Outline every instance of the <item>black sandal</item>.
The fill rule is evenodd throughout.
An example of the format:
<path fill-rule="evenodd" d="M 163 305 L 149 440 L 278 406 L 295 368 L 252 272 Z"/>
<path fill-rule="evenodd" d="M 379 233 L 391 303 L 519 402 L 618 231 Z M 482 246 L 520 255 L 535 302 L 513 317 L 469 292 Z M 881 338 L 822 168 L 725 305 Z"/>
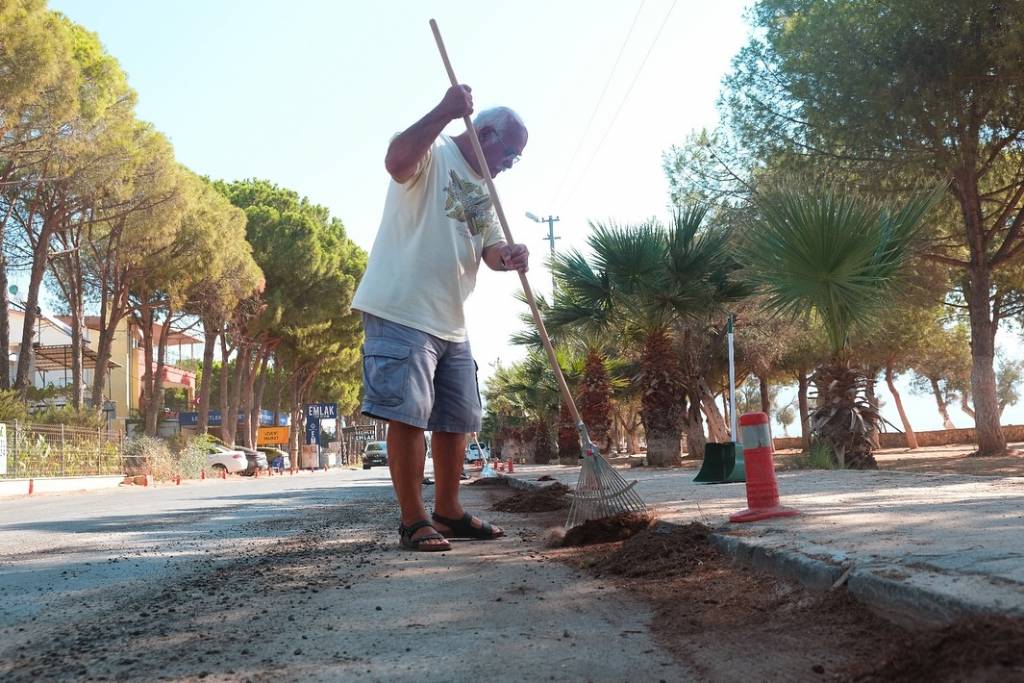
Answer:
<path fill-rule="evenodd" d="M 401 546 L 406 549 L 425 552 L 439 552 L 451 550 L 451 545 L 443 535 L 437 532 L 413 538 L 413 534 L 420 529 L 427 527 L 433 527 L 431 522 L 425 519 L 413 523 L 407 526 L 401 523 L 399 529 Z M 446 544 L 430 544 L 422 545 L 426 541 L 435 540 L 436 539 L 446 540 Z"/>
<path fill-rule="evenodd" d="M 459 519 L 453 519 L 444 517 L 434 512 L 432 516 L 433 520 L 448 527 L 452 532 L 448 537 L 453 538 L 484 540 L 491 540 L 505 536 L 504 531 L 496 532 L 493 526 L 486 521 L 482 521 L 481 527 L 477 527 L 472 524 L 473 516 L 467 512 Z"/>

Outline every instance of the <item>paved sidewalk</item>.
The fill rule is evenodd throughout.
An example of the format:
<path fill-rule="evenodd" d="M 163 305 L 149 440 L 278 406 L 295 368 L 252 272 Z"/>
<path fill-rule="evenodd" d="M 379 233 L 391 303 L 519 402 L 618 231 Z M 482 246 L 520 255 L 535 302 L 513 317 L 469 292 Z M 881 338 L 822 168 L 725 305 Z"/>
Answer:
<path fill-rule="evenodd" d="M 782 504 L 799 509 L 803 515 L 746 524 L 729 524 L 728 515 L 746 507 L 744 484 L 704 485 L 694 484 L 695 469 L 652 470 L 643 468 L 621 470 L 626 480 L 638 480 L 637 490 L 661 520 L 682 523 L 699 520 L 716 529 L 718 545 L 745 562 L 823 589 L 843 579 L 852 594 L 896 621 L 908 624 L 939 624 L 967 614 L 996 613 L 1024 617 L 1024 477 L 985 477 L 888 472 L 822 471 L 785 472 L 778 475 Z M 526 466 L 517 468 L 514 477 L 528 482 L 546 473 L 574 487 L 579 467 Z"/>

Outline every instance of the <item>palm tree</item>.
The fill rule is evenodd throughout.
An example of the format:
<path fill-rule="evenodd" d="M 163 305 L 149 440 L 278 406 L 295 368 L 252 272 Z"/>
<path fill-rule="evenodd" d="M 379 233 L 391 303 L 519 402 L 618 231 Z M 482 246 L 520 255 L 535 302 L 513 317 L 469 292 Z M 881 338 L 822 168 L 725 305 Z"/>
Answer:
<path fill-rule="evenodd" d="M 780 190 L 762 196 L 756 201 L 761 214 L 746 233 L 742 257 L 751 283 L 765 296 L 767 306 L 778 313 L 794 317 L 815 316 L 825 330 L 829 343 L 830 358 L 816 367 L 810 382 L 818 388 L 818 406 L 811 416 L 811 435 L 829 445 L 838 465 L 859 468 L 876 468 L 870 435 L 879 423 L 878 411 L 865 394 L 869 377 L 851 361 L 850 337 L 868 329 L 885 312 L 885 305 L 904 273 L 924 214 L 937 202 L 938 190 L 915 198 L 895 212 L 873 203 L 832 191 Z"/>
<path fill-rule="evenodd" d="M 546 316 L 550 329 L 559 335 L 570 329 L 580 333 L 611 335 L 638 357 L 640 369 L 634 381 L 642 386 L 642 413 L 648 448 L 648 461 L 655 466 L 670 466 L 680 462 L 680 443 L 689 395 L 674 338 L 677 328 L 714 308 L 735 289 L 726 276 L 731 267 L 727 252 L 728 236 L 724 231 L 703 228 L 706 210 L 698 206 L 676 213 L 668 228 L 655 221 L 626 226 L 593 224 L 588 243 L 593 255 L 590 261 L 577 250 L 556 256 L 552 262 L 557 284 L 555 299 Z"/>

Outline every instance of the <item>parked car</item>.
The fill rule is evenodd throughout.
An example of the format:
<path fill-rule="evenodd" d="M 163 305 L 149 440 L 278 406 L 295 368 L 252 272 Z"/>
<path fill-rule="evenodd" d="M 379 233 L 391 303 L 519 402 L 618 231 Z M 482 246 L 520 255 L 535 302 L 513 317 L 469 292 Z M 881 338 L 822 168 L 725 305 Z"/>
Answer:
<path fill-rule="evenodd" d="M 255 475 L 257 468 L 268 471 L 269 467 L 267 456 L 258 450 L 239 445 L 232 446 L 228 446 L 221 440 L 216 437 L 210 437 L 217 445 L 244 453 L 247 460 L 247 465 L 245 471 L 241 473 L 247 476 Z"/>
<path fill-rule="evenodd" d="M 248 467 L 248 460 L 245 453 L 239 450 L 231 449 L 219 444 L 215 443 L 210 445 L 207 454 L 207 464 L 213 471 L 219 473 L 223 471 L 230 473 L 237 473 L 244 472 Z"/>
<path fill-rule="evenodd" d="M 362 457 L 362 466 L 365 471 L 376 465 L 382 465 L 386 466 L 388 464 L 387 455 L 387 443 L 384 441 L 371 441 L 365 445 Z"/>
<path fill-rule="evenodd" d="M 474 442 L 467 445 L 465 456 L 465 463 L 473 463 L 483 459 L 490 459 L 490 454 L 488 449 Z"/>
<path fill-rule="evenodd" d="M 270 467 L 279 470 L 290 469 L 290 456 L 286 451 L 273 447 L 258 447 L 257 450 L 265 455 Z"/>

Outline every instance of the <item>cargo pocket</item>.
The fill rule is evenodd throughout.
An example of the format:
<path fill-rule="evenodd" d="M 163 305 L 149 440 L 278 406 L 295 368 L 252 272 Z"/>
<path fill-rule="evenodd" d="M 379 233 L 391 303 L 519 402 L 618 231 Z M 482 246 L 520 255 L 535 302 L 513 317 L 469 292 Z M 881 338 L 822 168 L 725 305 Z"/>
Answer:
<path fill-rule="evenodd" d="M 363 347 L 363 361 L 365 398 L 369 403 L 392 407 L 400 405 L 404 400 L 408 382 L 410 350 L 408 346 L 383 340 L 367 340 Z"/>

